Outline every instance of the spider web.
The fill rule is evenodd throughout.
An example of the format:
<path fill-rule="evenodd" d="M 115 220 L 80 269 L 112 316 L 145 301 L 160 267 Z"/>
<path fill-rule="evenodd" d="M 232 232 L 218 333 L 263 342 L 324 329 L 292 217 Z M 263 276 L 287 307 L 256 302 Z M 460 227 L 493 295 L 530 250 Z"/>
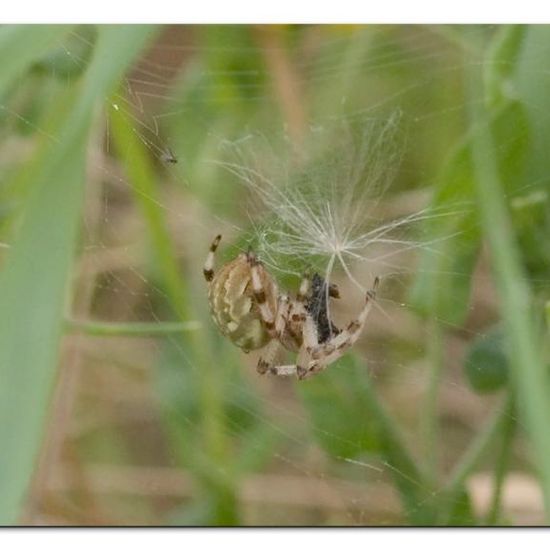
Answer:
<path fill-rule="evenodd" d="M 449 473 L 501 396 L 479 396 L 470 389 L 461 367 L 469 345 L 499 318 L 487 255 L 477 260 L 470 309 L 464 323 L 441 318 L 424 321 L 412 304 L 410 290 L 420 269 L 419 255 L 455 234 L 431 235 L 425 221 L 459 214 L 473 205 L 459 199 L 442 212 L 429 206 L 444 163 L 464 131 L 468 101 L 461 88 L 471 33 L 494 34 L 496 27 L 305 27 L 280 31 L 248 27 L 165 27 L 128 74 L 115 99 L 105 98 L 104 112 L 91 144 L 81 253 L 77 261 L 72 318 L 116 322 L 172 322 L 175 318 L 134 189 L 114 151 L 109 112 L 122 111 L 154 166 L 159 194 L 147 197 L 163 212 L 193 307 L 202 325 L 202 348 L 193 344 L 193 336 L 172 335 L 162 338 L 67 336 L 64 342 L 59 383 L 43 458 L 41 482 L 30 497 L 36 501 L 32 523 L 136 524 L 387 525 L 408 523 L 396 486 L 410 475 L 385 457 L 367 416 L 345 417 L 358 411 L 314 396 L 332 395 L 330 385 L 349 379 L 336 389 L 362 402 L 351 389 L 356 366 L 344 360 L 335 364 L 305 391 L 292 381 L 257 377 L 254 368 L 257 356 L 248 357 L 223 342 L 204 314 L 206 294 L 200 272 L 211 238 L 223 233 L 217 265 L 253 244 L 282 285 L 294 291 L 305 262 L 338 283 L 343 298 L 331 312 L 339 325 L 355 317 L 362 292 L 376 273 L 385 283 L 355 353 L 383 406 L 395 419 L 405 443 L 419 464 L 424 457 L 423 413 L 430 376 L 433 323 L 439 327 L 445 363 L 439 384 L 437 445 L 438 479 Z M 373 236 L 370 252 L 340 264 L 318 250 L 307 251 L 324 237 L 317 226 L 294 227 L 308 208 L 344 205 L 339 221 L 360 221 L 363 203 L 371 229 L 356 224 L 357 235 L 387 224 L 391 232 Z M 57 141 L 32 114 L 35 98 L 16 94 L 0 108 L 15 137 L 3 147 L 2 165 L 10 170 L 10 150 L 23 162 L 35 133 Z M 528 460 L 521 434 L 515 444 L 514 472 L 507 479 L 507 488 L 528 496 L 518 505 L 505 496 L 505 516 L 516 524 L 542 522 L 542 506 L 534 479 L 526 473 Z M 77 28 L 59 48 L 69 68 L 63 76 L 70 84 L 86 66 L 94 38 L 89 28 Z M 486 509 L 493 465 L 486 460 L 468 483 L 475 509 Z M 353 148 L 344 128 L 368 128 L 367 154 Z M 548 199 L 535 174 L 516 202 Z M 366 168 L 367 174 L 353 180 L 352 191 L 339 187 L 338 173 Z M 442 489 L 420 486 L 425 495 L 411 512 L 423 513 Z M 57 66 L 44 64 L 40 79 L 59 80 Z M 531 282 L 548 289 L 550 281 L 543 273 Z M 397 131 L 381 137 L 398 113 Z M 356 441 L 354 424 L 361 424 L 363 441 Z M 312 219 L 325 219 L 321 207 Z"/>

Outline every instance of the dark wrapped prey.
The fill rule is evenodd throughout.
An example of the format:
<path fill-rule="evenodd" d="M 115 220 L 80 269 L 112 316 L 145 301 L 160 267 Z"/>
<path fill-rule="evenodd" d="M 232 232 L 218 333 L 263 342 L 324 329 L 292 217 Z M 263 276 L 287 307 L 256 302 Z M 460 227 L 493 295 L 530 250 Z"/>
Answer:
<path fill-rule="evenodd" d="M 311 287 L 310 296 L 306 304 L 306 308 L 316 323 L 319 343 L 323 343 L 327 341 L 332 337 L 341 331 L 328 319 L 327 297 L 338 298 L 340 297 L 337 285 L 329 284 L 327 293 L 327 283 L 319 274 L 314 273 L 311 280 Z"/>

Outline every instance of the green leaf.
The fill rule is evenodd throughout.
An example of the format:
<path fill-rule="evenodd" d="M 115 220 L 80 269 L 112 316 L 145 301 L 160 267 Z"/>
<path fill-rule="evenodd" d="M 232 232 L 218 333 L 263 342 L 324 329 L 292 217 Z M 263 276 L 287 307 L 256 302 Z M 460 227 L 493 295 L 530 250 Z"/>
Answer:
<path fill-rule="evenodd" d="M 525 423 L 530 434 L 544 498 L 546 518 L 550 519 L 550 436 L 547 425 L 550 414 L 550 404 L 548 400 L 549 382 L 542 355 L 542 349 L 537 328 L 537 323 L 531 311 L 532 297 L 505 199 L 506 193 L 505 181 L 497 161 L 501 145 L 490 132 L 489 117 L 482 103 L 476 101 L 481 92 L 477 67 L 472 61 L 465 74 L 469 85 L 469 97 L 468 106 L 471 125 L 476 129 L 472 148 L 476 179 L 476 188 L 483 228 L 489 245 L 496 288 L 508 346 L 512 376 L 518 391 L 520 412 L 524 415 Z"/>
<path fill-rule="evenodd" d="M 520 25 L 505 25 L 498 28 L 487 52 L 483 75 L 484 79 L 485 97 L 488 108 L 495 108 L 501 107 L 507 102 L 516 97 L 516 90 L 513 81 L 514 72 L 517 66 L 516 62 L 521 51 L 527 29 L 527 27 Z"/>
<path fill-rule="evenodd" d="M 455 497 L 451 506 L 451 511 L 448 520 L 447 525 L 452 526 L 471 526 L 477 523 L 471 501 L 469 494 L 463 487 Z"/>
<path fill-rule="evenodd" d="M 121 27 L 101 27 L 93 59 L 84 79 L 76 88 L 75 101 L 68 106 L 57 133 L 55 142 L 44 142 L 49 154 L 38 151 L 42 164 L 32 185 L 19 231 L 0 276 L 0 428 L 3 446 L 0 456 L 0 485 L 3 494 L 0 503 L 0 524 L 12 524 L 17 521 L 24 496 L 32 474 L 42 438 L 49 400 L 56 372 L 59 340 L 62 332 L 63 314 L 79 226 L 85 178 L 86 145 L 93 118 L 93 112 L 142 48 L 150 34 L 150 28 L 137 26 Z M 35 26 L 39 42 L 44 40 L 44 29 Z M 25 32 L 35 54 L 33 34 Z"/>
<path fill-rule="evenodd" d="M 525 108 L 531 129 L 531 150 L 529 179 L 534 182 L 538 178 L 544 178 L 546 185 L 549 179 L 548 172 L 548 145 L 550 141 L 550 127 L 548 120 L 550 109 L 550 98 L 547 92 L 550 85 L 550 31 L 548 26 L 542 25 L 528 26 L 515 74 L 514 85 Z"/>
<path fill-rule="evenodd" d="M 467 491 L 463 488 L 454 498 L 454 499 L 450 506 L 451 510 L 446 522 L 446 525 L 453 526 L 458 526 L 475 525 L 478 523 L 475 516 L 470 497 Z"/>
<path fill-rule="evenodd" d="M 88 25 L 82 25 L 77 28 L 55 47 L 35 63 L 33 68 L 36 72 L 65 81 L 68 77 L 73 78 L 78 76 L 86 70 L 94 47 L 96 27 Z"/>
<path fill-rule="evenodd" d="M 62 40 L 72 26 L 60 25 L 3 25 L 0 29 L 0 98 L 2 98 L 17 77 L 21 76 L 28 68 L 50 48 Z"/>
<path fill-rule="evenodd" d="M 464 363 L 464 371 L 470 385 L 477 393 L 491 393 L 498 390 L 507 384 L 509 376 L 509 366 L 507 354 L 504 348 L 505 345 L 504 336 L 500 327 L 494 328 L 485 335 L 478 336 L 472 344 L 469 350 Z"/>
<path fill-rule="evenodd" d="M 527 28 L 513 83 L 519 99 L 524 106 L 531 131 L 531 140 L 525 180 L 526 184 L 520 195 L 515 197 L 512 203 L 514 224 L 519 229 L 520 251 L 535 289 L 547 291 L 546 281 L 550 276 L 550 216 L 550 174 L 548 170 L 548 154 L 550 143 L 550 125 L 548 119 L 550 111 L 550 98 L 547 92 L 550 82 L 550 37 L 549 26 L 527 26 Z"/>

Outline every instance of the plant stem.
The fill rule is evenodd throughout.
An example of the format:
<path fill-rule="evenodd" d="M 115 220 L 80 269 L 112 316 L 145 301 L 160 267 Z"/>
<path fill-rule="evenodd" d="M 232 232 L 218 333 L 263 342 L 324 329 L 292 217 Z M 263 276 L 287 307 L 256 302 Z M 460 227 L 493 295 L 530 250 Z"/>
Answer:
<path fill-rule="evenodd" d="M 428 383 L 423 411 L 422 424 L 426 457 L 427 471 L 432 476 L 432 481 L 435 487 L 437 482 L 438 472 L 438 455 L 437 442 L 439 429 L 438 412 L 438 396 L 442 370 L 443 370 L 443 353 L 442 340 L 443 336 L 441 328 L 437 318 L 433 315 L 429 327 L 428 349 L 429 355 L 429 370 Z"/>
<path fill-rule="evenodd" d="M 501 311 L 509 344 L 509 352 L 513 378 L 517 387 L 520 410 L 524 415 L 531 440 L 540 477 L 547 518 L 550 522 L 550 432 L 547 427 L 550 416 L 549 386 L 547 374 L 543 363 L 534 320 L 530 310 L 532 302 L 526 276 L 522 267 L 511 223 L 507 210 L 496 160 L 495 147 L 489 124 L 489 118 L 482 100 L 483 90 L 479 64 L 470 59 L 466 65 L 468 69 L 466 76 L 469 83 L 469 97 L 468 102 L 471 125 L 477 130 L 473 137 L 472 155 L 476 178 L 475 182 L 482 222 L 489 245 L 493 263 L 493 273 L 500 299 Z"/>
<path fill-rule="evenodd" d="M 444 524 L 448 524 L 450 520 L 451 508 L 463 487 L 465 480 L 475 467 L 480 459 L 492 444 L 504 425 L 506 420 L 510 417 L 512 409 L 512 401 L 511 392 L 509 392 L 504 403 L 496 407 L 491 416 L 477 436 L 474 439 L 463 455 L 451 474 L 450 478 L 443 491 L 443 507 L 440 516 Z"/>
<path fill-rule="evenodd" d="M 513 404 L 510 405 L 510 413 L 504 419 L 502 431 L 502 438 L 499 450 L 496 455 L 497 459 L 494 474 L 494 484 L 491 505 L 490 509 L 488 513 L 486 523 L 489 525 L 496 525 L 499 520 L 503 485 L 506 473 L 508 468 L 511 446 L 515 433 L 516 423 Z"/>
<path fill-rule="evenodd" d="M 129 181 L 148 227 L 156 262 L 163 277 L 170 303 L 180 320 L 200 318 L 202 310 L 196 306 L 193 293 L 189 287 L 191 277 L 182 275 L 177 259 L 176 249 L 169 232 L 153 167 L 145 147 L 136 134 L 129 120 L 121 110 L 114 108 L 111 112 L 111 126 L 113 139 L 120 158 L 128 175 Z M 229 462 L 227 433 L 224 429 L 224 406 L 222 380 L 217 371 L 213 349 L 204 331 L 192 330 L 185 334 L 181 333 L 183 344 L 190 353 L 193 361 L 199 366 L 196 371 L 201 414 L 201 445 L 207 458 L 202 464 L 209 461 L 217 466 Z M 229 475 L 225 476 L 223 482 L 215 482 L 213 486 L 210 481 L 208 468 L 204 467 L 198 474 L 206 489 L 216 502 L 221 499 L 224 503 L 231 501 L 237 509 L 235 486 L 236 481 Z M 225 503 L 214 521 L 219 524 L 237 523 L 237 512 L 233 511 L 231 515 L 226 514 L 228 509 Z"/>
<path fill-rule="evenodd" d="M 122 336 L 135 337 L 158 337 L 167 336 L 200 329 L 202 325 L 199 321 L 177 322 L 141 323 L 127 323 L 105 322 L 91 321 L 71 319 L 66 319 L 65 324 L 66 330 L 72 332 L 81 333 L 91 336 L 111 336 L 118 337 Z"/>

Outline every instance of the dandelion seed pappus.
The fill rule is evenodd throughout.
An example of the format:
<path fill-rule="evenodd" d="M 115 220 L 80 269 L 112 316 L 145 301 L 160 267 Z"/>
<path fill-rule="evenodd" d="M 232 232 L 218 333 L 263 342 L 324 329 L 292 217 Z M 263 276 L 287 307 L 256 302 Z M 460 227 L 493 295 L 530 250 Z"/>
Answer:
<path fill-rule="evenodd" d="M 411 240 L 406 233 L 425 220 L 446 214 L 423 209 L 396 216 L 382 214 L 384 197 L 398 170 L 402 152 L 396 137 L 400 112 L 384 120 L 370 120 L 353 124 L 347 122 L 323 129 L 315 128 L 315 136 L 304 149 L 298 161 L 271 150 L 269 139 L 250 134 L 239 140 L 224 143 L 224 147 L 235 161 L 212 161 L 234 176 L 252 196 L 254 252 L 243 253 L 214 272 L 215 254 L 221 235 L 212 242 L 203 273 L 209 285 L 209 302 L 214 321 L 222 333 L 245 352 L 262 348 L 262 354 L 257 366 L 258 372 L 284 376 L 295 375 L 301 380 L 323 370 L 343 355 L 358 340 L 371 307 L 379 305 L 375 301 L 381 269 L 385 280 L 401 271 L 394 258 L 406 251 L 437 243 L 438 239 L 427 242 Z M 358 317 L 341 330 L 332 322 L 331 300 L 339 297 L 338 288 L 331 282 L 336 269 L 365 297 Z M 280 289 L 274 273 L 303 278 L 295 297 Z M 281 350 L 297 353 L 296 364 L 282 365 L 275 360 Z M 353 266 L 365 267 L 375 276 L 372 284 L 364 285 L 365 274 L 357 277 Z"/>
<path fill-rule="evenodd" d="M 253 252 L 242 253 L 216 271 L 214 270 L 215 254 L 221 239 L 219 234 L 212 242 L 203 270 L 208 287 L 208 296 L 212 317 L 220 332 L 246 353 L 252 350 L 264 348 L 257 365 L 257 373 L 284 376 L 295 375 L 301 380 L 320 372 L 343 355 L 359 338 L 376 295 L 379 279 L 375 278 L 373 286 L 366 294 L 364 305 L 358 317 L 341 330 L 333 324 L 328 313 L 328 302 L 330 298 L 340 298 L 336 284 L 328 284 L 320 275 L 304 276 L 295 299 L 279 291 L 277 283 Z M 278 365 L 275 360 L 281 348 L 297 353 L 296 365 Z"/>

